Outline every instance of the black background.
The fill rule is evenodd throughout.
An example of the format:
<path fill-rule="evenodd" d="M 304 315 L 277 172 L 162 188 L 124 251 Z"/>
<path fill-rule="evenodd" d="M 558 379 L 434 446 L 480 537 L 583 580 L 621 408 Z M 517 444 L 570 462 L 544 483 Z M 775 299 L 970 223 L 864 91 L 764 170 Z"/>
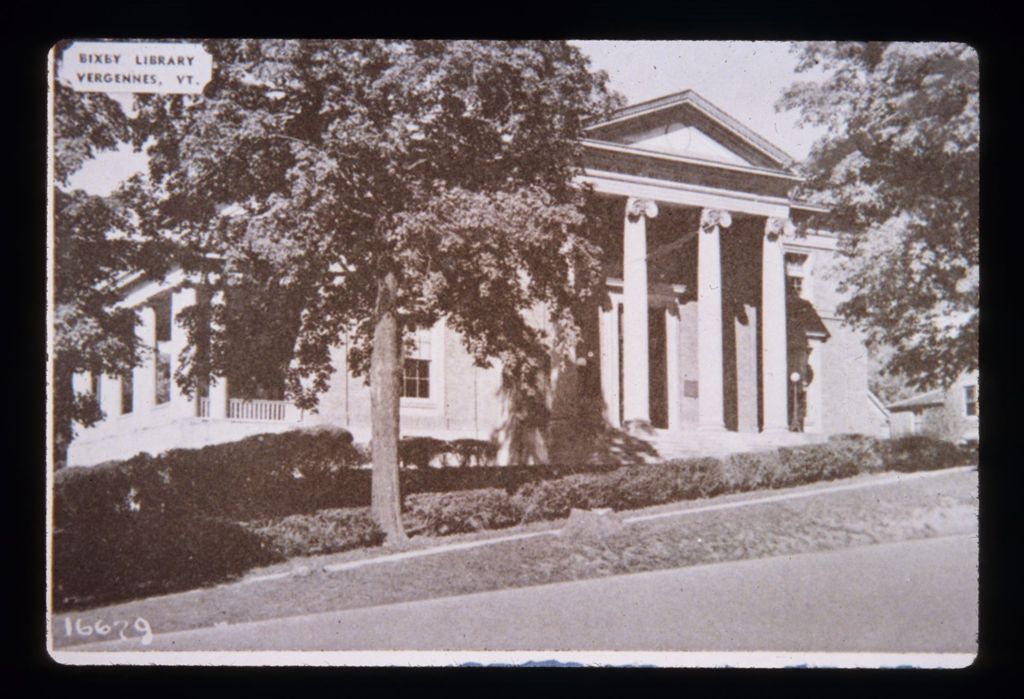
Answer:
<path fill-rule="evenodd" d="M 482 697 L 586 694 L 592 696 L 794 696 L 837 697 L 897 694 L 931 697 L 1018 694 L 1016 667 L 1022 662 L 1018 518 L 1024 460 L 1009 425 L 1020 413 L 1018 374 L 1010 363 L 1021 354 L 1016 309 L 1020 297 L 1010 279 L 1019 275 L 1021 224 L 1019 161 L 1020 37 L 1014 34 L 1018 21 L 1008 9 L 982 3 L 804 2 L 634 2 L 563 4 L 515 1 L 458 6 L 439 2 L 338 4 L 137 2 L 15 2 L 0 8 L 0 24 L 7 35 L 0 49 L 5 128 L 4 265 L 10 323 L 4 324 L 8 361 L 4 363 L 7 413 L 9 459 L 0 459 L 7 517 L 3 549 L 4 611 L 2 695 L 139 697 L 162 689 L 174 694 L 199 689 L 227 696 L 420 696 L 466 691 Z M 274 37 L 427 37 L 838 40 L 928 40 L 968 42 L 980 52 L 982 72 L 982 390 L 985 402 L 981 456 L 981 651 L 974 666 L 960 671 L 920 671 L 561 669 L 454 669 L 65 667 L 52 662 L 45 650 L 45 243 L 47 51 L 63 38 L 192 38 L 233 36 Z"/>

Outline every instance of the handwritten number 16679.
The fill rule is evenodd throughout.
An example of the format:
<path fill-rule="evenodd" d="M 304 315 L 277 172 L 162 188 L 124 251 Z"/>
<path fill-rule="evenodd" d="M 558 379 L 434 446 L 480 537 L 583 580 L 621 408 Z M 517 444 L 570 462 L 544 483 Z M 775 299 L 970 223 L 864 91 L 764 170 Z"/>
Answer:
<path fill-rule="evenodd" d="M 140 640 L 142 645 L 147 646 L 152 643 L 153 635 L 149 622 L 145 618 L 139 617 L 133 623 L 123 620 L 115 620 L 109 624 L 100 619 L 93 624 L 89 624 L 82 618 L 76 618 L 73 623 L 71 618 L 65 618 L 64 623 L 65 634 L 69 637 L 74 636 L 88 637 L 93 635 L 102 636 L 107 636 L 114 633 L 122 640 L 126 640 L 130 637 L 125 632 L 130 628 L 141 635 Z M 137 635 L 132 633 L 132 637 L 140 637 Z"/>

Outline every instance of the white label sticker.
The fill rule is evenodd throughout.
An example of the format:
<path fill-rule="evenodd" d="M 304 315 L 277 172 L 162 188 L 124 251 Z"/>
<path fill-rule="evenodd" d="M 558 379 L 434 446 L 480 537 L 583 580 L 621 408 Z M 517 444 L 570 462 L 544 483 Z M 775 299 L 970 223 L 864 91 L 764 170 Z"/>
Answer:
<path fill-rule="evenodd" d="M 82 42 L 74 42 L 63 54 L 58 63 L 58 79 L 78 92 L 199 94 L 212 77 L 212 57 L 199 43 Z"/>

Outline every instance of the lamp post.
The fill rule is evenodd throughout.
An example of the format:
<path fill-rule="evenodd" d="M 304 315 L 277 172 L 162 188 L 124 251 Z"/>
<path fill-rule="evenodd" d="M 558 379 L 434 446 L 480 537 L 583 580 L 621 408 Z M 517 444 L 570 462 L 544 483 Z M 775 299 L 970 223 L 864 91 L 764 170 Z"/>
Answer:
<path fill-rule="evenodd" d="M 801 380 L 801 373 L 794 371 L 789 376 L 791 388 L 791 406 L 790 431 L 796 432 L 799 431 L 797 423 L 799 394 L 798 393 L 798 386 Z"/>

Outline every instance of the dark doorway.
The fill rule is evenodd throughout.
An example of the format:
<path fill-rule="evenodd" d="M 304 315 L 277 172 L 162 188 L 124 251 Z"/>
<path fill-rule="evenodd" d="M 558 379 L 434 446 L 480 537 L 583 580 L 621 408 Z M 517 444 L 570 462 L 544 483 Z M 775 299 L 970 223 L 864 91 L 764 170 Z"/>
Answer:
<path fill-rule="evenodd" d="M 668 429 L 668 389 L 666 352 L 667 344 L 665 312 L 663 308 L 649 308 L 649 383 L 650 415 L 652 427 Z"/>

